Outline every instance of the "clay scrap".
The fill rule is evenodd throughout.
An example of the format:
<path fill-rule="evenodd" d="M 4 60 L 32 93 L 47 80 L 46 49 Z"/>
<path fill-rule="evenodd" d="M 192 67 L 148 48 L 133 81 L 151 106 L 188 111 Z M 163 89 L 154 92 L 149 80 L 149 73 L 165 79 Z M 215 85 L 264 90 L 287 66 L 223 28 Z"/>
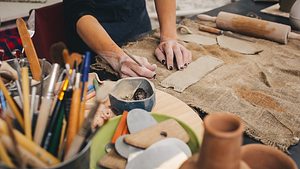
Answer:
<path fill-rule="evenodd" d="M 263 51 L 262 49 L 255 45 L 255 43 L 250 42 L 243 40 L 238 39 L 227 36 L 222 35 L 217 37 L 217 41 L 220 47 L 225 48 L 238 52 L 242 54 L 252 55 L 257 54 Z"/>
<path fill-rule="evenodd" d="M 223 61 L 217 58 L 210 56 L 204 56 L 199 58 L 195 61 L 190 64 L 187 68 L 182 71 L 178 71 L 172 74 L 162 81 L 161 84 L 164 87 L 169 88 L 167 87 L 172 87 L 175 91 L 179 92 L 183 92 L 186 88 L 193 84 L 197 82 L 202 78 L 220 66 L 224 63 Z"/>

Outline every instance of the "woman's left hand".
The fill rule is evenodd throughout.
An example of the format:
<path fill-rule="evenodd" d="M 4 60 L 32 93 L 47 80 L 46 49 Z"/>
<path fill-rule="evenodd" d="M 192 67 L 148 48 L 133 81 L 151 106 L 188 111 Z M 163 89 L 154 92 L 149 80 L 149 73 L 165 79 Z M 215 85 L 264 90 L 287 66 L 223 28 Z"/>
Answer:
<path fill-rule="evenodd" d="M 173 70 L 174 66 L 174 58 L 176 61 L 178 70 L 182 70 L 187 67 L 187 66 L 192 60 L 192 56 L 191 52 L 182 45 L 177 42 L 177 40 L 168 40 L 164 41 L 161 41 L 155 51 L 155 54 L 157 58 L 162 64 L 166 65 L 169 70 Z"/>

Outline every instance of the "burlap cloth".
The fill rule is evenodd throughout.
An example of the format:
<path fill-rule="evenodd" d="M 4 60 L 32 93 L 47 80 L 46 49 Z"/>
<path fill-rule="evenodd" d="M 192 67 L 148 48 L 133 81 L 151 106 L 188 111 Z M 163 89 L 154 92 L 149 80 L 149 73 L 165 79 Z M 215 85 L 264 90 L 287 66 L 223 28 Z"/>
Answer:
<path fill-rule="evenodd" d="M 263 52 L 256 55 L 244 55 L 228 49 L 221 48 L 217 45 L 204 46 L 193 43 L 187 43 L 181 42 L 193 53 L 193 60 L 204 55 L 209 55 L 223 60 L 225 64 L 207 75 L 195 84 L 189 87 L 184 92 L 179 93 L 171 89 L 167 89 L 160 86 L 160 82 L 176 70 L 170 71 L 157 61 L 154 55 L 154 51 L 159 41 L 153 34 L 142 38 L 135 42 L 130 43 L 124 47 L 133 54 L 146 57 L 150 62 L 158 65 L 156 78 L 153 82 L 157 88 L 170 94 L 178 98 L 193 107 L 208 113 L 221 112 L 230 112 L 239 116 L 245 124 L 245 132 L 250 136 L 266 144 L 277 147 L 282 150 L 287 151 L 289 146 L 298 143 L 300 135 L 300 45 L 299 41 L 293 40 L 289 40 L 288 45 L 283 45 L 263 39 L 254 39 L 257 45 L 263 47 Z M 187 26 L 195 33 L 215 37 L 215 35 L 201 32 L 197 30 L 197 25 L 199 21 L 193 21 L 185 19 L 180 23 Z"/>

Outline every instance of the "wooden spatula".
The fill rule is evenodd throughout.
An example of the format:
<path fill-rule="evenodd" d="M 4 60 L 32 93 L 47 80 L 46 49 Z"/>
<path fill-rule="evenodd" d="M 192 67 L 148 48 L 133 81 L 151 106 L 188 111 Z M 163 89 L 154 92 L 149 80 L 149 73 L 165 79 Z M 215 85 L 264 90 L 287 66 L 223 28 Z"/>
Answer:
<path fill-rule="evenodd" d="M 18 30 L 23 46 L 26 55 L 29 63 L 33 79 L 39 81 L 41 80 L 41 67 L 39 62 L 38 57 L 29 33 L 25 22 L 22 18 L 18 18 L 16 21 L 16 23 Z"/>
<path fill-rule="evenodd" d="M 149 127 L 145 129 L 129 135 L 124 138 L 124 141 L 129 144 L 139 148 L 147 148 L 154 143 L 166 138 L 177 138 L 185 142 L 186 144 L 189 140 L 189 136 L 187 132 L 184 129 L 176 120 L 172 119 L 167 120 L 159 123 L 153 126 Z"/>

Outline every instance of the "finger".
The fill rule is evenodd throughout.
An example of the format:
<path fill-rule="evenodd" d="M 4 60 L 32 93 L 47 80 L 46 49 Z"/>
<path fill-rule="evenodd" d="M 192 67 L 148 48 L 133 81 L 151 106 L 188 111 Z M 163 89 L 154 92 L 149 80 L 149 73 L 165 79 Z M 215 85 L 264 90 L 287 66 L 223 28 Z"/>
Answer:
<path fill-rule="evenodd" d="M 173 58 L 174 56 L 172 48 L 170 44 L 169 43 L 165 43 L 163 46 L 163 50 L 164 50 L 166 54 L 167 66 L 167 67 L 169 70 L 173 70 L 174 66 L 173 65 Z"/>
<path fill-rule="evenodd" d="M 183 57 L 180 47 L 176 45 L 176 46 L 173 47 L 174 54 L 176 59 L 177 64 L 177 68 L 180 70 L 181 70 L 185 67 L 182 65 L 184 65 L 183 61 Z"/>
<path fill-rule="evenodd" d="M 148 78 L 152 78 L 156 75 L 155 71 L 152 71 L 135 63 L 130 62 L 126 62 L 124 63 L 125 67 L 130 68 L 130 70 L 134 72 L 137 75 L 135 76 L 140 76 Z M 126 73 L 129 75 L 131 74 Z"/>
<path fill-rule="evenodd" d="M 120 70 L 121 74 L 121 76 L 124 75 L 126 75 L 130 77 L 136 77 L 138 76 L 136 72 L 132 70 L 130 66 L 127 65 L 135 64 L 136 63 L 131 63 L 127 61 L 123 62 L 123 63 Z"/>
<path fill-rule="evenodd" d="M 163 53 L 160 48 L 156 48 L 155 53 L 155 55 L 159 62 L 160 62 L 164 65 L 166 65 L 165 55 Z"/>
<path fill-rule="evenodd" d="M 183 59 L 184 67 L 188 67 L 186 66 L 191 62 L 192 58 L 192 56 L 191 52 L 184 47 L 182 47 L 180 48 L 183 55 Z"/>
<path fill-rule="evenodd" d="M 125 74 L 121 74 L 121 78 L 126 78 L 131 76 Z"/>
<path fill-rule="evenodd" d="M 152 71 L 155 71 L 157 67 L 157 65 L 155 64 L 150 64 L 147 58 L 141 57 L 140 58 L 141 62 L 143 66 L 144 66 L 148 69 Z"/>

